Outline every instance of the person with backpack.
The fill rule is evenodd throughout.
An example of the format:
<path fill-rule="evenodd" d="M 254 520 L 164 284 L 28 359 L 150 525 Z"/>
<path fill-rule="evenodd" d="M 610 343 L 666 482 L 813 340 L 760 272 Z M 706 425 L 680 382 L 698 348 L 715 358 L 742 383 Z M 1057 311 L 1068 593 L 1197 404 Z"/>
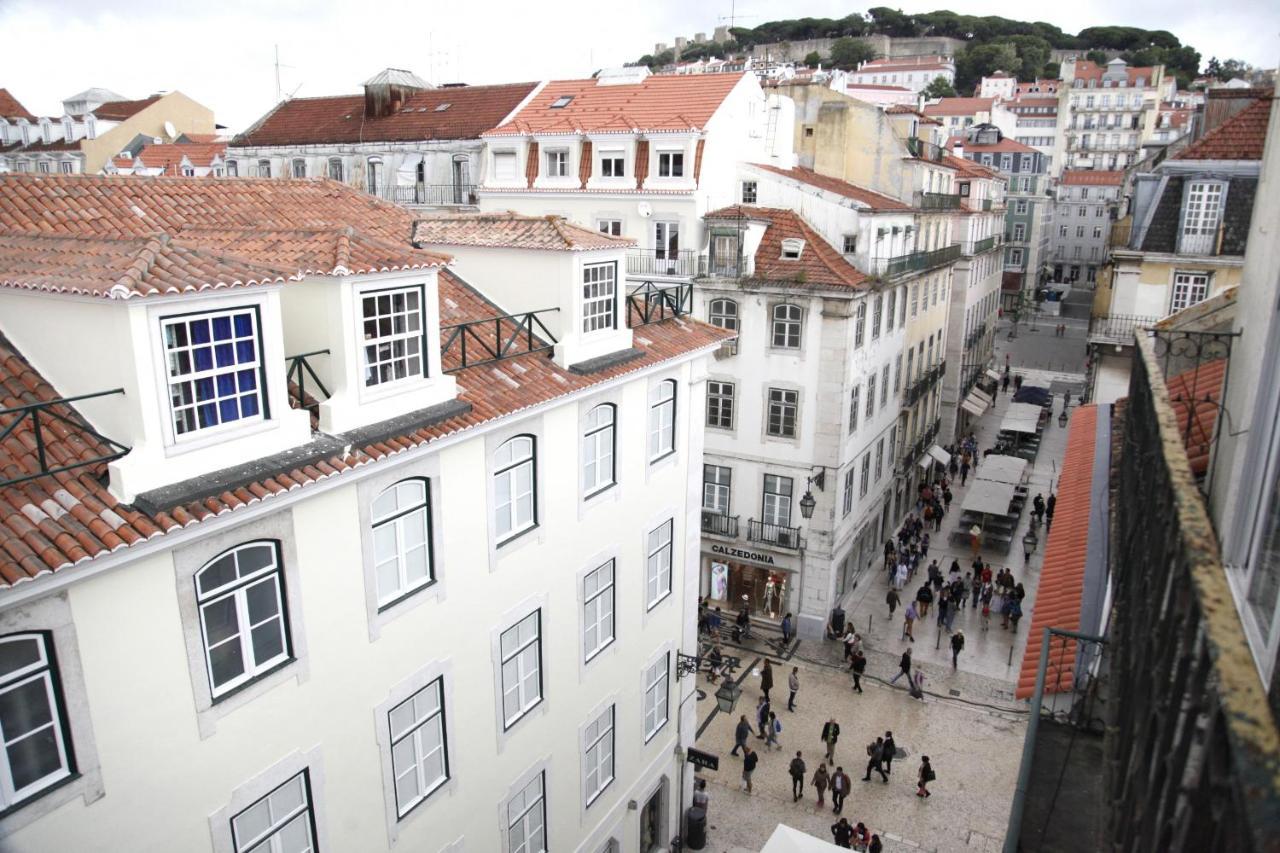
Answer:
<path fill-rule="evenodd" d="M 765 739 L 767 734 L 766 729 L 771 708 L 767 696 L 762 696 L 759 701 L 756 714 L 757 734 L 757 739 Z"/>
<path fill-rule="evenodd" d="M 866 658 L 860 648 L 855 654 L 850 668 L 852 673 L 853 683 L 853 689 L 860 694 L 864 692 L 861 686 L 861 677 L 865 671 L 866 663 Z"/>
<path fill-rule="evenodd" d="M 918 608 L 918 618 L 923 618 L 927 616 L 929 607 L 933 600 L 933 593 L 928 582 L 925 582 L 918 591 L 915 598 Z"/>
<path fill-rule="evenodd" d="M 926 798 L 932 795 L 927 788 L 927 784 L 936 779 L 936 775 L 932 767 L 928 756 L 922 756 L 922 761 L 919 769 L 918 778 L 918 785 L 917 796 Z"/>
<path fill-rule="evenodd" d="M 831 790 L 833 806 L 833 813 L 838 814 L 842 812 L 843 805 L 845 798 L 849 792 L 851 780 L 849 776 L 844 772 L 842 767 L 837 767 L 835 772 L 831 778 Z"/>
<path fill-rule="evenodd" d="M 802 758 L 802 752 L 797 750 L 795 756 L 791 761 L 789 767 L 789 772 L 792 782 L 793 802 L 797 802 L 803 797 L 804 787 L 804 781 L 807 768 Z"/>
<path fill-rule="evenodd" d="M 868 743 L 866 750 L 869 758 L 865 774 L 862 781 L 870 781 L 870 776 L 873 771 L 879 773 L 883 782 L 888 783 L 888 777 L 882 766 L 883 759 L 884 737 L 877 737 L 875 741 Z"/>
<path fill-rule="evenodd" d="M 780 746 L 778 740 L 778 736 L 782 730 L 781 722 L 776 718 L 776 713 L 771 711 L 767 725 L 766 749 L 772 747 L 780 750 Z"/>

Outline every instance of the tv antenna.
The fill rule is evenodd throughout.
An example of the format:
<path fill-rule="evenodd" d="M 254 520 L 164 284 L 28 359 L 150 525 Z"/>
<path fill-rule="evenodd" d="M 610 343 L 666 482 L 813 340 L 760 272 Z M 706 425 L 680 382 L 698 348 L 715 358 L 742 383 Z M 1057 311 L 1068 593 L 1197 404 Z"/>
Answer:
<path fill-rule="evenodd" d="M 729 29 L 732 30 L 735 25 L 735 21 L 740 18 L 755 18 L 760 16 L 752 14 L 737 15 L 736 11 L 736 0 L 731 0 L 731 12 L 729 16 L 718 16 L 717 21 L 729 21 Z"/>
<path fill-rule="evenodd" d="M 294 68 L 294 66 L 288 65 L 282 65 L 280 61 L 278 43 L 274 47 L 274 66 L 275 88 L 275 102 L 278 103 L 286 98 L 292 98 L 301 87 L 301 83 L 285 96 L 282 92 L 280 68 Z"/>

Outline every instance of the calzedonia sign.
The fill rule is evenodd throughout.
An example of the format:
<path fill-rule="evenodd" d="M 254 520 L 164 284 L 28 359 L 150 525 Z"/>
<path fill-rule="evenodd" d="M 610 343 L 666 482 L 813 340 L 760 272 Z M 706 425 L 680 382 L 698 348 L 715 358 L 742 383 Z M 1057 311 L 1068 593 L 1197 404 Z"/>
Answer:
<path fill-rule="evenodd" d="M 717 544 L 713 544 L 711 547 L 712 552 L 724 555 L 753 561 L 768 565 L 775 565 L 774 558 L 770 555 L 758 552 L 749 551 Z"/>

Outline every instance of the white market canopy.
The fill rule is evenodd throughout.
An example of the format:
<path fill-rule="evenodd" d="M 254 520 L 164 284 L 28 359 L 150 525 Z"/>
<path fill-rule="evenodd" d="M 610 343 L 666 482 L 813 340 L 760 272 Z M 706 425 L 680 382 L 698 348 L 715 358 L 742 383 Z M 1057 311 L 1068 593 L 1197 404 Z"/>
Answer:
<path fill-rule="evenodd" d="M 829 853 L 838 853 L 841 849 L 827 841 L 812 836 L 795 829 L 785 824 L 777 824 L 773 833 L 761 849 L 761 853 Z"/>
<path fill-rule="evenodd" d="M 973 512 L 1002 516 L 1008 516 L 1010 504 L 1014 496 L 1014 488 L 1012 484 L 977 479 L 969 489 L 962 506 L 963 510 Z"/>
<path fill-rule="evenodd" d="M 1000 427 L 1002 431 L 1014 432 L 1030 434 L 1035 434 L 1038 430 L 1038 421 L 1015 418 L 1011 416 L 1006 416 L 1002 421 Z"/>
<path fill-rule="evenodd" d="M 1027 462 L 1024 458 L 1002 455 L 991 455 L 983 458 L 977 479 L 1017 485 L 1021 483 Z"/>
<path fill-rule="evenodd" d="M 944 466 L 950 465 L 951 455 L 937 444 L 933 444 L 928 450 L 926 454 L 932 457 L 939 463 Z"/>
<path fill-rule="evenodd" d="M 1012 402 L 1006 411 L 1006 416 L 1015 415 L 1020 418 L 1029 418 L 1038 419 L 1043 411 L 1043 407 L 1032 403 Z"/>

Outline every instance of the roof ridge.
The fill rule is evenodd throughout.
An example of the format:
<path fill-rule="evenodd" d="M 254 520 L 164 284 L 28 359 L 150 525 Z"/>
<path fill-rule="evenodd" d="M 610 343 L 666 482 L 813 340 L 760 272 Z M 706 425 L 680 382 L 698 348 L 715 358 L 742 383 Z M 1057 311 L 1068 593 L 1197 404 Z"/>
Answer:
<path fill-rule="evenodd" d="M 1242 123 L 1244 117 L 1253 110 L 1260 109 L 1260 105 L 1267 105 L 1269 111 L 1271 107 L 1270 103 L 1274 100 L 1274 93 L 1259 97 L 1214 128 L 1210 130 L 1183 150 L 1173 155 L 1172 159 L 1184 159 L 1189 154 L 1205 147 L 1210 140 L 1216 140 L 1218 135 L 1238 122 Z"/>
<path fill-rule="evenodd" d="M 136 290 L 141 288 L 142 281 L 150 272 L 159 257 L 168 247 L 172 239 L 169 234 L 162 232 L 149 236 L 136 253 L 133 260 L 122 275 L 108 288 L 112 298 L 125 298 Z"/>

